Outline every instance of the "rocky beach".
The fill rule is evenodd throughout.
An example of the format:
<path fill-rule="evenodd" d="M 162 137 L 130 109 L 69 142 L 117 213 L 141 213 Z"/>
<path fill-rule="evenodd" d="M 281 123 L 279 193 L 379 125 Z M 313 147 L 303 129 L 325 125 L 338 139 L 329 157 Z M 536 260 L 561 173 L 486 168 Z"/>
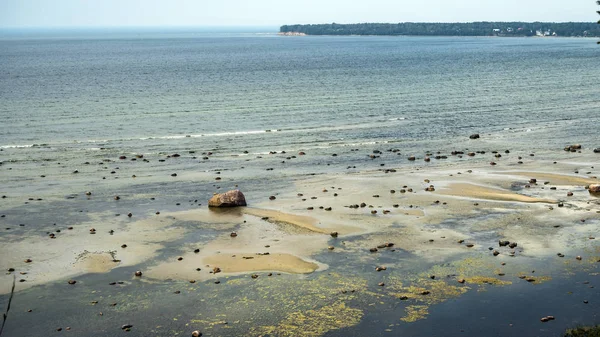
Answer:
<path fill-rule="evenodd" d="M 596 238 L 600 223 L 600 197 L 589 187 L 599 183 L 595 166 L 598 154 L 585 147 L 572 152 L 558 149 L 550 159 L 531 153 L 482 150 L 470 155 L 463 151 L 435 155 L 424 153 L 405 155 L 394 149 L 348 149 L 337 154 L 352 163 L 366 157 L 371 161 L 371 169 L 297 176 L 286 186 L 246 191 L 247 206 L 209 208 L 208 199 L 228 189 L 246 189 L 244 177 L 230 165 L 228 170 L 209 170 L 201 174 L 165 174 L 163 179 L 154 171 L 148 172 L 147 165 L 154 163 L 165 172 L 175 172 L 177 163 L 195 160 L 191 154 L 136 158 L 125 155 L 103 159 L 89 171 L 81 169 L 51 194 L 38 192 L 51 175 L 28 183 L 31 190 L 3 195 L 2 275 L 0 292 L 9 295 L 14 277 L 18 283 L 8 328 L 16 332 L 31 317 L 44 314 L 59 328 L 66 328 L 51 312 L 54 302 L 31 303 L 20 298 L 41 294 L 80 299 L 70 307 L 81 307 L 81 315 L 95 307 L 106 307 L 81 318 L 86 327 L 70 322 L 70 331 L 89 334 L 91 326 L 121 326 L 116 317 L 129 317 L 129 310 L 110 306 L 118 298 L 137 311 L 151 310 L 159 301 L 189 321 L 185 324 L 211 335 L 228 334 L 224 328 L 261 334 L 315 336 L 358 325 L 370 309 L 355 301 L 382 303 L 395 299 L 405 310 L 397 315 L 401 323 L 427 319 L 431 307 L 483 289 L 528 284 L 533 288 L 575 275 L 571 287 L 585 274 L 595 285 L 600 264 L 600 246 Z M 199 321 L 176 309 L 182 291 L 187 297 L 206 296 L 206 291 L 220 299 L 245 299 L 247 308 L 287 306 L 271 316 L 251 319 L 231 316 L 229 309 L 203 298 L 211 309 Z M 293 154 L 272 151 L 269 155 L 237 160 L 237 165 L 247 165 L 248 161 L 280 161 L 280 166 Z M 187 186 L 176 203 L 161 197 L 164 186 Z M 572 301 L 589 304 L 599 299 L 592 286 Z M 143 319 L 133 326 L 145 334 L 155 328 Z M 162 187 L 142 193 L 135 189 L 147 181 Z M 119 173 L 103 186 L 104 174 L 118 165 Z M 5 171 L 23 172 L 18 163 L 2 163 Z M 154 289 L 166 290 L 174 297 L 158 301 Z M 301 315 L 312 328 L 301 327 L 294 315 Z M 266 173 L 281 179 L 279 167 Z M 256 298 L 256 292 L 268 294 L 271 300 Z M 101 317 L 112 311 L 115 318 L 107 321 Z M 402 325 L 381 330 L 402 331 Z M 139 307 L 142 295 L 148 303 Z M 304 317 L 309 307 L 313 316 Z M 40 332 L 53 330 L 46 325 Z M 547 315 L 539 311 L 542 322 Z"/>

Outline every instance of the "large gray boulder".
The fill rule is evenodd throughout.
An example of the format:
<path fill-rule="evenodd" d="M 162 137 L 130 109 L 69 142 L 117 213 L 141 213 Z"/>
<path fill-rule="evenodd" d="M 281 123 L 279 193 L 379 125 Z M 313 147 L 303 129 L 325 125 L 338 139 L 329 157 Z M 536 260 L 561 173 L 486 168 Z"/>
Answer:
<path fill-rule="evenodd" d="M 243 193 L 239 190 L 231 190 L 224 193 L 219 194 L 215 194 L 208 202 L 208 207 L 230 207 L 247 206 L 246 201 Z"/>
<path fill-rule="evenodd" d="M 588 186 L 588 189 L 591 194 L 600 194 L 600 184 L 592 184 Z"/>

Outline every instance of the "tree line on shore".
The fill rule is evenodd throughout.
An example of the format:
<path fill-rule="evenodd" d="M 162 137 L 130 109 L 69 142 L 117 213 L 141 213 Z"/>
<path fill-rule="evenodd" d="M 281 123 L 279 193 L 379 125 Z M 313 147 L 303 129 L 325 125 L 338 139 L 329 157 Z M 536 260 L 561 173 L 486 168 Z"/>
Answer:
<path fill-rule="evenodd" d="M 515 36 L 519 37 L 530 36 L 592 37 L 600 37 L 600 26 L 595 22 L 564 22 L 560 23 L 550 22 L 482 22 L 460 23 L 419 23 L 408 22 L 404 23 L 372 23 L 342 24 L 334 23 L 328 24 L 284 25 L 280 27 L 280 33 L 289 33 L 294 32 L 309 35 L 406 35 L 431 36 Z"/>

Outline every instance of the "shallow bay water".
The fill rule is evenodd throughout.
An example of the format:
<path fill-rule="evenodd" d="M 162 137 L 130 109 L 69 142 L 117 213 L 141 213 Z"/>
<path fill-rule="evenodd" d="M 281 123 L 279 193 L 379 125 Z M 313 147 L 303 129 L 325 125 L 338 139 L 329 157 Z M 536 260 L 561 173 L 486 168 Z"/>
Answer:
<path fill-rule="evenodd" d="M 600 74 L 597 62 L 600 50 L 590 39 L 383 37 L 280 37 L 272 34 L 142 33 L 135 35 L 0 38 L 0 231 L 0 268 L 16 270 L 0 275 L 0 308 L 6 307 L 14 275 L 18 283 L 5 331 L 7 336 L 44 335 L 59 332 L 77 336 L 111 336 L 123 333 L 121 325 L 132 324 L 130 336 L 188 336 L 196 329 L 208 336 L 438 336 L 487 335 L 556 336 L 571 326 L 599 323 L 597 290 L 600 260 L 600 199 L 586 192 L 585 185 L 598 182 L 600 141 L 595 130 L 600 122 L 597 80 Z M 250 206 L 246 211 L 213 212 L 206 207 L 211 194 L 241 188 Z M 582 144 L 579 152 L 563 152 L 564 145 Z M 499 239 L 519 243 L 515 248 L 499 247 Z M 556 315 L 554 322 L 539 322 L 546 315 Z"/>

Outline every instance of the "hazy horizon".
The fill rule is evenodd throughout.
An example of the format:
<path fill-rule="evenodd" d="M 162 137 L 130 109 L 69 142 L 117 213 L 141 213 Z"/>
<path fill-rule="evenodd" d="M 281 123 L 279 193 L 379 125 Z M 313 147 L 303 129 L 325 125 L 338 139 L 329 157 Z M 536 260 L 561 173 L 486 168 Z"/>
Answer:
<path fill-rule="evenodd" d="M 300 4 L 282 4 L 273 0 L 257 0 L 252 2 L 237 0 L 227 0 L 217 3 L 207 3 L 185 0 L 156 0 L 152 1 L 134 0 L 111 0 L 97 1 L 61 0 L 50 2 L 43 0 L 2 0 L 0 4 L 0 28 L 16 29 L 21 28 L 132 28 L 249 27 L 277 27 L 288 24 L 353 23 L 439 22 L 444 23 L 485 21 L 566 22 L 595 22 L 598 18 L 596 11 L 598 7 L 594 0 L 582 0 L 566 5 L 562 0 L 507 0 L 503 2 L 474 0 L 459 0 L 452 2 L 433 0 L 429 2 L 382 0 L 345 2 L 341 0 L 320 1 L 308 0 Z"/>

